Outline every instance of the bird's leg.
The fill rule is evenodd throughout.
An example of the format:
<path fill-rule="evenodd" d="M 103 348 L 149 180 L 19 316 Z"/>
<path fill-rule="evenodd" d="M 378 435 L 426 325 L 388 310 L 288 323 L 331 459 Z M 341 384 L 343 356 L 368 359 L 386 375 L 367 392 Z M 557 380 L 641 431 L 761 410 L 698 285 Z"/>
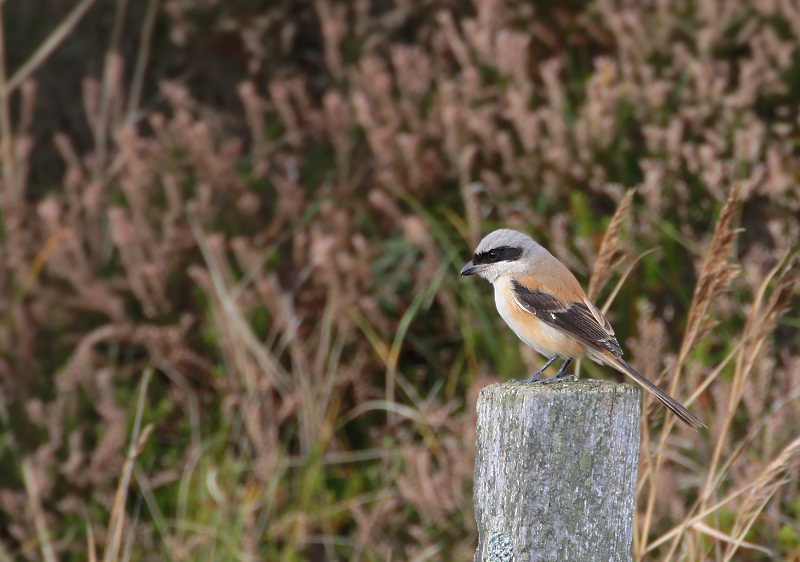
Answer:
<path fill-rule="evenodd" d="M 560 357 L 554 356 L 540 369 L 530 377 L 524 380 L 512 379 L 508 382 L 515 382 L 528 383 L 549 381 L 551 379 L 540 379 L 541 375 L 545 372 L 548 367 Z"/>
<path fill-rule="evenodd" d="M 556 374 L 556 379 L 564 379 L 568 377 L 573 377 L 576 375 L 565 375 L 564 372 L 567 368 L 571 362 L 572 364 L 572 359 L 565 359 L 560 368 Z M 576 378 L 577 381 L 577 377 Z"/>
<path fill-rule="evenodd" d="M 549 378 L 538 380 L 538 382 L 542 384 L 546 384 L 554 382 L 577 381 L 577 376 L 573 374 L 565 375 L 564 376 L 564 372 L 569 365 L 572 361 L 571 357 L 564 360 L 564 362 L 555 376 Z"/>

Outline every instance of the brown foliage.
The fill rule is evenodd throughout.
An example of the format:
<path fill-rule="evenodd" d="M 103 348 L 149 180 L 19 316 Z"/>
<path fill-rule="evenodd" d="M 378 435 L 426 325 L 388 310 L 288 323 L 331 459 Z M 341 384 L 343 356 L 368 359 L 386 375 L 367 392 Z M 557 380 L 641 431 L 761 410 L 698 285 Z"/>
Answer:
<path fill-rule="evenodd" d="M 795 477 L 800 379 L 796 325 L 783 319 L 796 299 L 800 199 L 796 185 L 798 11 L 792 2 L 672 4 L 604 1 L 580 4 L 448 0 L 262 3 L 166 0 L 130 8 L 142 26 L 110 41 L 100 78 L 40 64 L 0 71 L 0 235 L 0 412 L 6 453 L 0 460 L 0 549 L 33 560 L 108 551 L 116 558 L 207 558 L 220 553 L 250 559 L 464 559 L 474 543 L 471 496 L 475 395 L 488 382 L 523 368 L 514 339 L 494 319 L 490 301 L 456 279 L 457 267 L 484 232 L 497 224 L 529 231 L 586 280 L 592 297 L 603 295 L 616 277 L 610 316 L 640 369 L 692 403 L 711 431 L 688 437 L 658 410 L 646 410 L 636 555 L 732 558 L 753 543 L 788 553 L 776 538 L 798 489 L 779 485 Z M 62 81 L 87 121 L 80 128 L 36 115 L 56 102 L 41 97 Z M 134 390 L 149 366 L 156 369 L 139 412 L 143 438 L 131 436 Z M 57 160 L 64 171 L 56 187 L 37 163 Z M 59 38 L 79 44 L 81 35 L 66 26 Z M 737 512 L 726 528 L 722 508 Z M 125 51 L 129 34 L 138 50 Z"/>

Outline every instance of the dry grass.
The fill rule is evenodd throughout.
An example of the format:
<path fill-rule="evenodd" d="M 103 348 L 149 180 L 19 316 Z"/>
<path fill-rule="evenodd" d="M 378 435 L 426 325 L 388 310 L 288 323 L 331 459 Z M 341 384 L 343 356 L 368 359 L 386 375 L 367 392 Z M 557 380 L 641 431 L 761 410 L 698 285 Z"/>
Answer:
<path fill-rule="evenodd" d="M 800 559 L 798 257 L 800 199 L 796 184 L 800 61 L 800 9 L 793 2 L 686 5 L 596 2 L 574 7 L 488 0 L 399 2 L 283 2 L 267 8 L 193 0 L 75 2 L 45 37 L 18 48 L 31 7 L 20 0 L 0 4 L 0 363 L 0 560 L 166 559 L 171 560 L 463 560 L 476 546 L 471 496 L 476 392 L 491 381 L 515 376 L 537 362 L 500 323 L 485 290 L 458 281 L 457 270 L 483 232 L 502 225 L 530 232 L 588 283 L 591 298 L 601 298 L 632 363 L 693 409 L 710 428 L 690 434 L 646 398 L 634 557 L 664 560 Z M 98 54 L 84 29 L 106 29 L 112 21 Z M 86 55 L 59 67 L 60 46 Z M 51 96 L 69 90 L 69 104 Z"/>
<path fill-rule="evenodd" d="M 587 292 L 589 299 L 593 301 L 612 276 L 615 268 L 611 265 L 612 259 L 619 253 L 624 254 L 624 246 L 620 231 L 624 221 L 627 217 L 636 190 L 630 189 L 618 206 L 606 230 L 596 258 L 593 264 Z"/>

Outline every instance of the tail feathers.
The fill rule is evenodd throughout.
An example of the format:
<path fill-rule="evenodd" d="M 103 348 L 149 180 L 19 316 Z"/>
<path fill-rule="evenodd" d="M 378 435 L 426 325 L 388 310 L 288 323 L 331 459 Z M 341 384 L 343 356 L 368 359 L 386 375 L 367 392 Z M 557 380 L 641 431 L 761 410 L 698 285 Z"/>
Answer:
<path fill-rule="evenodd" d="M 655 396 L 658 400 L 678 417 L 682 421 L 696 430 L 702 427 L 706 427 L 704 423 L 695 415 L 680 403 L 638 372 L 621 358 L 608 354 L 605 359 L 621 372 L 629 376 L 636 382 Z"/>

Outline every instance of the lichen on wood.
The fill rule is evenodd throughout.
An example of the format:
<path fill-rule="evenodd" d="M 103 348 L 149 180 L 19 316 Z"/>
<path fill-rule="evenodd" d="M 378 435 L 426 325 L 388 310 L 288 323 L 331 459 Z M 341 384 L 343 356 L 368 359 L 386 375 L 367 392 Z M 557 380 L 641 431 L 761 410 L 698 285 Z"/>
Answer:
<path fill-rule="evenodd" d="M 584 380 L 546 385 L 514 383 L 490 385 L 482 390 L 478 401 L 477 452 L 475 472 L 475 508 L 480 538 L 475 560 L 485 562 L 540 560 L 631 560 L 630 548 L 632 540 L 640 434 L 640 390 L 634 386 L 603 381 Z"/>

